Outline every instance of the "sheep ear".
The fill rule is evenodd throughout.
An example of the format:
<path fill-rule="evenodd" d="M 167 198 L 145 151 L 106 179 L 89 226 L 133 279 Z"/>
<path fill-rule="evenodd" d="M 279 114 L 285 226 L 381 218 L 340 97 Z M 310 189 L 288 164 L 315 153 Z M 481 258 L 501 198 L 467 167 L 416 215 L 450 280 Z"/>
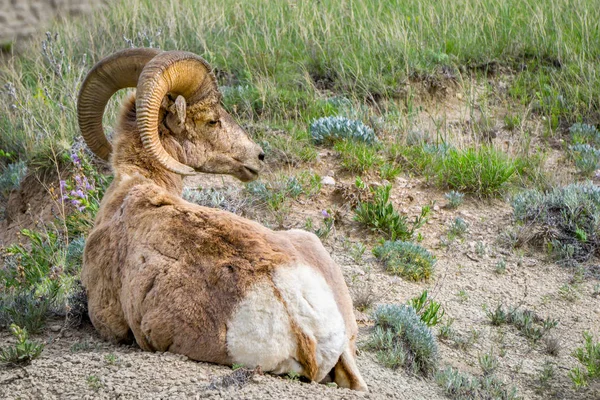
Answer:
<path fill-rule="evenodd" d="M 179 127 L 183 127 L 185 122 L 186 116 L 186 101 L 184 97 L 180 95 L 176 98 L 175 103 L 175 109 L 179 122 Z"/>

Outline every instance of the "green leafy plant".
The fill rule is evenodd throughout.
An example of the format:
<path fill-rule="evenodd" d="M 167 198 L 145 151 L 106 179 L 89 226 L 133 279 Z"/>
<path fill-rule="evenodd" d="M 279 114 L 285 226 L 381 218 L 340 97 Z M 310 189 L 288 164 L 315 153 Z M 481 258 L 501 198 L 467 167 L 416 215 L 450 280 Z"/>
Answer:
<path fill-rule="evenodd" d="M 40 355 L 44 348 L 43 344 L 29 340 L 29 335 L 26 329 L 22 328 L 15 324 L 11 324 L 10 329 L 11 334 L 16 338 L 17 342 L 14 346 L 0 349 L 0 362 L 12 365 L 27 364 Z"/>
<path fill-rule="evenodd" d="M 584 347 L 579 347 L 573 352 L 573 356 L 583 365 L 583 368 L 579 367 L 574 368 L 569 372 L 569 376 L 576 388 L 587 386 L 592 379 L 597 380 L 600 376 L 600 343 L 594 343 L 592 335 L 588 332 L 583 332 L 584 342 Z"/>
<path fill-rule="evenodd" d="M 429 251 L 417 244 L 416 243 L 399 241 L 386 241 L 374 248 L 373 253 L 377 258 L 383 262 L 388 272 L 402 276 L 408 279 L 417 281 L 429 279 L 433 272 L 436 259 Z"/>
<path fill-rule="evenodd" d="M 460 217 L 456 217 L 449 226 L 448 231 L 448 239 L 453 240 L 456 238 L 463 238 L 468 229 L 468 225 L 466 221 Z"/>
<path fill-rule="evenodd" d="M 416 313 L 420 316 L 421 320 L 428 326 L 434 326 L 441 322 L 445 312 L 440 303 L 430 298 L 426 289 L 420 295 L 409 300 L 408 305 L 414 308 Z"/>
<path fill-rule="evenodd" d="M 379 153 L 378 147 L 370 144 L 348 140 L 343 140 L 338 142 L 334 145 L 334 149 L 338 154 L 340 158 L 340 163 L 344 170 L 351 172 L 360 174 L 365 173 L 383 164 L 383 159 Z"/>
<path fill-rule="evenodd" d="M 421 213 L 412 223 L 408 223 L 408 218 L 399 214 L 394 208 L 390 201 L 391 185 L 384 186 L 371 189 L 373 196 L 373 201 L 359 202 L 355 210 L 355 220 L 362 223 L 372 231 L 383 234 L 388 240 L 410 240 L 418 229 L 424 225 L 430 212 L 430 207 L 426 206 L 422 208 Z"/>

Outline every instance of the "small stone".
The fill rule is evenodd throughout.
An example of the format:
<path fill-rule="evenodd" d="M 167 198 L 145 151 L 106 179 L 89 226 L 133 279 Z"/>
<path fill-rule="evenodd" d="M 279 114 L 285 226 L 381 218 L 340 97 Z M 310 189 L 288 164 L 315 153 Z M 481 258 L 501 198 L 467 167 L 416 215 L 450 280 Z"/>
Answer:
<path fill-rule="evenodd" d="M 326 174 L 324 175 L 330 177 L 334 177 L 335 175 L 335 171 L 331 170 L 328 170 Z"/>
<path fill-rule="evenodd" d="M 437 204 L 433 206 L 433 210 L 437 212 L 438 210 L 439 212 L 440 208 Z"/>
<path fill-rule="evenodd" d="M 335 179 L 330 176 L 326 176 L 321 179 L 321 183 L 324 185 L 335 185 L 336 182 Z"/>
<path fill-rule="evenodd" d="M 59 332 L 61 329 L 62 328 L 61 325 L 53 325 L 49 327 L 52 332 Z"/>

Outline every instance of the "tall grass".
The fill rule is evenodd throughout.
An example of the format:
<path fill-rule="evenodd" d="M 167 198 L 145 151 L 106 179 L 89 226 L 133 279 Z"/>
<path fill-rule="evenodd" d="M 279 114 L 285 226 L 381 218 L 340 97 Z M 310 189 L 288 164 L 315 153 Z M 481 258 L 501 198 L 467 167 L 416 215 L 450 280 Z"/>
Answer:
<path fill-rule="evenodd" d="M 22 158 L 43 157 L 51 147 L 58 151 L 69 146 L 77 131 L 75 123 L 75 97 L 83 75 L 101 57 L 128 46 L 149 46 L 190 51 L 203 55 L 216 69 L 222 86 L 248 86 L 252 95 L 250 114 L 244 113 L 244 118 L 278 120 L 294 119 L 305 123 L 326 113 L 327 105 L 319 106 L 319 89 L 343 92 L 359 100 L 404 97 L 407 81 L 444 70 L 455 76 L 463 71 L 484 70 L 492 63 L 513 67 L 516 74 L 511 93 L 522 101 L 538 105 L 541 112 L 552 114 L 552 118 L 587 119 L 597 117 L 600 106 L 600 67 L 597 61 L 600 56 L 600 19 L 592 12 L 597 6 L 596 0 L 465 0 L 434 2 L 424 0 L 379 2 L 370 0 L 275 1 L 253 0 L 245 1 L 167 0 L 159 4 L 148 0 L 132 0 L 113 3 L 106 9 L 68 24 L 55 25 L 47 38 L 38 37 L 22 56 L 0 66 L 0 80 L 3 91 L 0 103 L 0 149 L 17 153 Z"/>

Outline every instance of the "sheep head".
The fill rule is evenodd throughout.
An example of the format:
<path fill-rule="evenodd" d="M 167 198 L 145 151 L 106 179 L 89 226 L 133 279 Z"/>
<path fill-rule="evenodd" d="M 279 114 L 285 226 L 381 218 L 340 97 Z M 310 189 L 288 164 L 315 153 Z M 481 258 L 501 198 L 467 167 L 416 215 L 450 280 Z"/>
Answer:
<path fill-rule="evenodd" d="M 100 61 L 90 72 L 81 87 L 78 104 L 78 116 L 82 134 L 88 145 L 98 156 L 106 160 L 112 151 L 111 145 L 105 137 L 102 126 L 102 118 L 107 102 L 117 90 L 127 87 L 137 87 L 136 120 L 142 144 L 151 157 L 166 169 L 181 175 L 192 175 L 197 172 L 202 172 L 233 175 L 243 181 L 255 180 L 262 167 L 264 156 L 261 148 L 250 139 L 246 133 L 223 108 L 215 76 L 207 62 L 195 54 L 178 51 L 161 52 L 155 49 L 129 49 L 114 54 Z M 170 140 L 178 154 L 168 154 L 160 140 Z"/>

